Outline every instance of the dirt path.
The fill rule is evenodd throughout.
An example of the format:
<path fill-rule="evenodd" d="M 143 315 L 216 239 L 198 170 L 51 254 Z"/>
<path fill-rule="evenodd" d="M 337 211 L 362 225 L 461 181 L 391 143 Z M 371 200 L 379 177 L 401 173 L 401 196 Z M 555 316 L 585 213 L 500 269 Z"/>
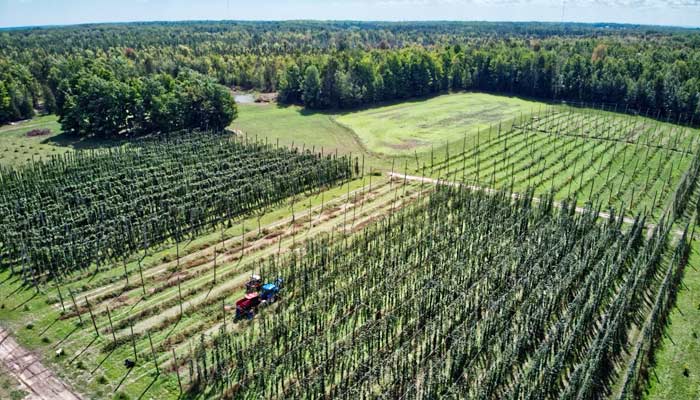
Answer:
<path fill-rule="evenodd" d="M 405 175 L 399 173 L 393 172 L 388 174 L 392 180 L 404 180 L 421 182 L 433 184 L 441 184 L 453 186 L 463 185 L 459 182 L 446 180 L 440 180 L 422 176 Z M 480 190 L 490 194 L 497 193 L 498 190 L 490 188 L 471 185 L 465 185 L 463 186 L 471 190 L 478 191 Z M 656 227 L 656 224 L 646 224 L 645 226 L 648 232 L 647 234 L 649 238 Z M 611 215 L 607 212 L 599 212 L 598 217 L 605 219 L 610 219 Z M 586 208 L 577 206 L 574 211 L 577 213 L 583 213 L 588 211 Z M 624 217 L 623 221 L 628 224 L 633 224 L 635 220 L 629 217 Z M 553 201 L 552 205 L 557 208 L 562 208 L 562 202 Z M 676 230 L 672 233 L 679 237 L 683 235 L 683 230 Z M 519 197 L 519 193 L 514 193 L 511 195 L 514 199 Z M 540 198 L 533 197 L 533 202 L 540 202 Z"/>
<path fill-rule="evenodd" d="M 42 364 L 39 358 L 34 354 L 20 346 L 14 339 L 6 329 L 0 327 L 0 360 L 9 372 L 30 394 L 27 398 L 34 400 L 80 400 L 83 398 L 74 392 L 61 380 Z"/>

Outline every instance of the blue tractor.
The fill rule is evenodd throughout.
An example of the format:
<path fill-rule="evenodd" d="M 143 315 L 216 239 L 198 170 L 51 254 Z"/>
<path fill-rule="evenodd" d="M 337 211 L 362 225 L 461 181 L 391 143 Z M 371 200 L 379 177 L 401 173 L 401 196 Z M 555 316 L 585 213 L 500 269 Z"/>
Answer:
<path fill-rule="evenodd" d="M 273 303 L 278 299 L 280 290 L 283 282 L 282 278 L 277 278 L 274 283 L 267 283 L 262 285 L 260 293 L 260 299 L 263 304 L 269 304 Z"/>

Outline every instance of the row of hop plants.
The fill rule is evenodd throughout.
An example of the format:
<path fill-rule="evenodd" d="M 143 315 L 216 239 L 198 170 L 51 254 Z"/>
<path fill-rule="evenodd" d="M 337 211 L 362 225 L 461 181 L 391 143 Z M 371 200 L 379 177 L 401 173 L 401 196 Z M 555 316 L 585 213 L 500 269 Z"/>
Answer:
<path fill-rule="evenodd" d="M 434 170 L 446 177 L 460 178 L 497 188 L 508 187 L 522 188 L 526 185 L 538 191 L 551 190 L 561 196 L 581 196 L 602 201 L 607 205 L 624 204 L 630 213 L 642 211 L 644 207 L 662 214 L 669 194 L 674 190 L 672 175 L 680 163 L 688 162 L 695 152 L 695 140 L 686 135 L 687 131 L 677 128 L 675 132 L 667 126 L 610 116 L 600 113 L 556 112 L 552 109 L 543 113 L 516 118 L 510 130 L 492 129 L 477 134 L 476 146 L 440 163 Z M 589 130 L 583 128 L 589 126 L 604 127 L 612 131 L 600 133 L 598 128 Z M 656 164 L 656 168 L 650 168 L 645 163 Z M 466 137 L 462 148 L 466 149 Z M 620 168 L 613 168 L 613 164 L 618 164 Z"/>
<path fill-rule="evenodd" d="M 644 218 L 639 216 L 630 229 L 614 213 L 606 222 L 598 219 L 599 206 L 577 214 L 572 202 L 565 202 L 562 209 L 554 207 L 550 196 L 536 203 L 531 192 L 512 200 L 510 193 L 490 194 L 441 185 L 430 198 L 393 214 L 350 239 L 325 237 L 308 242 L 304 251 L 286 258 L 269 260 L 264 269 L 265 275 L 286 277 L 285 296 L 274 310 L 261 312 L 241 330 L 228 331 L 224 325 L 216 336 L 202 337 L 186 359 L 189 393 L 224 394 L 238 399 L 257 395 L 266 398 L 373 398 L 381 395 L 392 398 L 558 398 L 569 393 L 603 394 L 605 385 L 589 387 L 590 381 L 601 376 L 615 356 L 608 342 L 623 346 L 621 332 L 635 320 L 631 311 L 641 300 L 641 293 L 652 286 L 658 265 L 668 231 L 660 230 L 648 241 L 643 240 Z M 578 370 L 581 377 L 568 382 L 565 373 Z"/>
<path fill-rule="evenodd" d="M 691 243 L 694 232 L 688 233 L 687 226 L 682 237 L 674 251 L 672 260 L 667 269 L 659 290 L 655 296 L 653 306 L 642 329 L 642 339 L 633 355 L 621 384 L 622 388 L 617 396 L 618 400 L 634 399 L 642 396 L 642 390 L 648 376 L 649 368 L 654 362 L 654 351 L 663 338 L 663 332 L 667 323 L 670 310 L 674 303 L 680 287 L 684 269 L 687 265 L 691 250 Z"/>
<path fill-rule="evenodd" d="M 352 177 L 358 170 L 357 159 L 354 166 L 351 158 L 317 154 L 308 149 L 291 149 L 255 141 L 250 142 L 208 133 L 174 135 L 166 139 L 148 140 L 133 146 L 101 152 L 76 152 L 16 169 L 3 169 L 0 173 L 0 259 L 3 268 L 10 268 L 28 281 L 65 276 L 75 271 L 120 261 L 142 249 L 170 240 L 180 240 L 257 209 L 274 204 L 292 195 Z"/>

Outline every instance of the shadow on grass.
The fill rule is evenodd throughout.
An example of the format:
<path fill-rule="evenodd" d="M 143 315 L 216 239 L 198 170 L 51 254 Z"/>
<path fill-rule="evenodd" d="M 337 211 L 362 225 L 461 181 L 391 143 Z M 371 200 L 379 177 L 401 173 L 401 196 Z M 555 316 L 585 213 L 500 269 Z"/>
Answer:
<path fill-rule="evenodd" d="M 140 297 L 137 302 L 136 302 L 130 307 L 129 312 L 133 311 L 133 310 L 137 305 L 143 301 L 144 301 L 144 297 Z"/>
<path fill-rule="evenodd" d="M 94 374 L 104 363 L 114 352 L 116 349 L 116 347 L 113 347 L 111 351 L 100 361 L 96 367 L 92 370 L 91 375 L 95 375 Z"/>
<path fill-rule="evenodd" d="M 116 393 L 120 388 L 123 383 L 129 375 L 134 368 L 129 368 L 126 373 L 122 378 L 114 390 L 113 393 Z"/>
<path fill-rule="evenodd" d="M 208 290 L 206 295 L 205 296 L 204 300 L 206 301 L 211 293 L 213 289 L 216 285 L 215 281 L 214 283 L 213 281 L 212 283 Z"/>
<path fill-rule="evenodd" d="M 52 136 L 43 140 L 41 143 L 61 147 L 69 147 L 78 150 L 93 150 L 120 146 L 130 141 L 131 138 L 107 138 L 83 137 L 73 134 L 62 132 L 62 133 Z"/>
<path fill-rule="evenodd" d="M 20 308 L 24 306 L 28 303 L 38 295 L 38 292 L 36 291 L 35 290 L 31 297 L 28 298 L 24 301 L 13 308 L 12 311 L 15 311 Z"/>
<path fill-rule="evenodd" d="M 164 340 L 167 340 L 170 336 L 175 330 L 178 326 L 179 325 L 182 318 L 182 315 L 180 315 L 180 317 L 173 325 L 172 323 L 172 328 L 170 329 L 166 335 Z"/>
<path fill-rule="evenodd" d="M 154 378 L 151 382 L 144 390 L 137 399 L 141 400 L 148 391 L 155 383 L 161 374 L 157 373 Z"/>
<path fill-rule="evenodd" d="M 59 318 L 55 318 L 50 324 L 45 327 L 39 335 L 39 336 L 43 336 L 55 323 L 59 321 Z"/>
<path fill-rule="evenodd" d="M 8 299 L 20 291 L 23 290 L 23 286 L 19 285 L 21 286 L 17 286 L 12 292 L 7 295 L 6 295 L 4 299 L 6 300 Z"/>
<path fill-rule="evenodd" d="M 93 338 L 84 349 L 75 355 L 69 362 L 69 364 L 71 364 L 79 357 L 87 351 L 95 342 L 98 338 L 100 336 L 94 336 Z"/>
<path fill-rule="evenodd" d="M 378 108 L 388 106 L 410 103 L 421 103 L 437 97 L 450 94 L 469 93 L 482 93 L 480 92 L 468 92 L 457 91 L 453 92 L 441 92 L 431 93 L 421 96 L 402 98 L 370 103 L 354 105 L 343 107 L 338 106 L 321 109 L 309 109 L 298 103 L 290 104 L 276 102 L 277 109 L 285 109 L 293 107 L 299 107 L 298 112 L 302 116 L 320 115 L 335 116 Z M 503 97 L 513 97 L 515 96 L 501 95 Z"/>
<path fill-rule="evenodd" d="M 8 283 L 13 284 L 11 283 L 16 283 L 20 281 L 20 278 L 18 274 L 16 273 L 12 273 L 8 275 L 7 274 L 6 278 L 1 281 L 0 280 L 0 285 Z"/>
<path fill-rule="evenodd" d="M 66 341 L 71 335 L 81 328 L 81 326 L 76 325 L 73 330 L 70 331 L 63 339 L 56 343 L 53 347 L 56 348 Z"/>

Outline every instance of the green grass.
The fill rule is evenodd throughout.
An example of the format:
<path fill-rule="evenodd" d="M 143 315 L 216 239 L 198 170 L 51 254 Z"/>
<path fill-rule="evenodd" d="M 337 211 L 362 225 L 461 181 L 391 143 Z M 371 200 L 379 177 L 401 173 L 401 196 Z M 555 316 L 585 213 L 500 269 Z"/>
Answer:
<path fill-rule="evenodd" d="M 48 160 L 53 156 L 61 155 L 71 151 L 78 150 L 98 149 L 121 145 L 124 141 L 73 137 L 62 132 L 57 116 L 53 115 L 44 115 L 14 124 L 0 126 L 0 166 L 17 167 L 32 161 Z M 48 129 L 52 132 L 48 135 L 28 137 L 27 132 L 34 129 Z"/>
<path fill-rule="evenodd" d="M 444 95 L 424 100 L 416 100 L 339 115 L 336 119 L 339 123 L 353 130 L 367 149 L 373 152 L 391 155 L 404 155 L 430 151 L 431 145 L 438 147 L 448 142 L 460 141 L 465 135 L 476 133 L 477 129 L 483 130 L 501 121 L 536 111 L 542 104 L 517 98 L 478 93 L 460 93 Z"/>
<path fill-rule="evenodd" d="M 313 148 L 317 151 L 333 152 L 337 150 L 339 154 L 365 154 L 369 161 L 374 160 L 372 164 L 384 162 L 379 157 L 375 157 L 365 150 L 360 142 L 351 130 L 345 128 L 334 121 L 334 114 L 319 112 L 311 112 L 296 106 L 288 106 L 284 107 L 273 104 L 238 104 L 238 118 L 231 124 L 231 128 L 241 130 L 252 140 L 256 138 L 273 143 L 279 142 L 280 145 Z"/>
<path fill-rule="evenodd" d="M 700 245 L 699 241 L 694 241 L 692 254 L 688 265 L 685 270 L 684 277 L 677 299 L 676 304 L 670 315 L 670 323 L 667 327 L 662 345 L 655 353 L 656 364 L 651 373 L 648 391 L 645 399 L 654 400 L 696 400 L 700 398 Z M 688 376 L 683 375 L 686 367 L 688 371 Z"/>
<path fill-rule="evenodd" d="M 29 162 L 33 159 L 38 160 L 49 158 L 53 155 L 58 155 L 69 151 L 69 147 L 57 146 L 50 140 L 60 134 L 61 130 L 60 125 L 57 121 L 56 116 L 50 115 L 48 116 L 41 116 L 13 125 L 0 126 L 0 165 L 9 166 L 17 166 Z M 46 136 L 29 137 L 25 134 L 32 129 L 50 129 L 52 133 Z"/>

